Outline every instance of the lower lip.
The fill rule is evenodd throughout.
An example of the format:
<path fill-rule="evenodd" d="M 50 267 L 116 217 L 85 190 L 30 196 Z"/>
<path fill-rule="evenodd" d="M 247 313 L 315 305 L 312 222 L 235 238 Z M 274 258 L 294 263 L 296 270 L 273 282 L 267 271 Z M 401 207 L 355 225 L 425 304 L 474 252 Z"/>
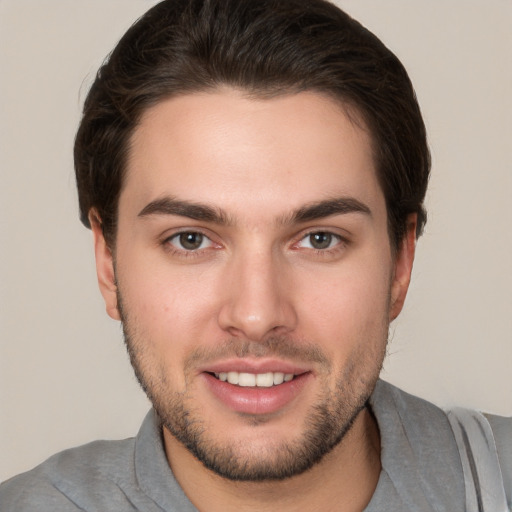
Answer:
<path fill-rule="evenodd" d="M 204 379 L 211 392 L 223 403 L 230 409 L 236 412 L 255 415 L 262 415 L 275 413 L 289 404 L 300 394 L 307 382 L 312 378 L 312 374 L 308 372 L 297 376 L 292 380 L 276 386 L 268 387 L 244 387 L 231 384 L 227 382 L 221 381 L 209 373 L 203 373 Z"/>

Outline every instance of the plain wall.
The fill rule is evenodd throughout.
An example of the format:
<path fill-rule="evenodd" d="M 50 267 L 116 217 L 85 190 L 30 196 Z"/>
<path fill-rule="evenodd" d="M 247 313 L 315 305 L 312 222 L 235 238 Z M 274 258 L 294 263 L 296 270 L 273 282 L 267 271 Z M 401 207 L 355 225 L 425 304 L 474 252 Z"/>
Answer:
<path fill-rule="evenodd" d="M 134 435 L 149 405 L 134 379 L 124 348 L 119 325 L 107 318 L 96 284 L 91 233 L 79 224 L 72 160 L 72 146 L 82 101 L 99 63 L 134 19 L 154 3 L 146 0 L 0 0 L 0 480 L 27 469 L 59 450 L 98 438 L 121 438 Z M 512 207 L 512 150 L 512 1 L 503 0 L 347 0 L 338 3 L 372 30 L 403 60 L 414 82 L 430 136 L 434 165 L 428 199 L 429 219 L 425 235 L 419 242 L 413 280 L 405 310 L 395 323 L 382 377 L 442 406 L 461 405 L 512 415 Z"/>

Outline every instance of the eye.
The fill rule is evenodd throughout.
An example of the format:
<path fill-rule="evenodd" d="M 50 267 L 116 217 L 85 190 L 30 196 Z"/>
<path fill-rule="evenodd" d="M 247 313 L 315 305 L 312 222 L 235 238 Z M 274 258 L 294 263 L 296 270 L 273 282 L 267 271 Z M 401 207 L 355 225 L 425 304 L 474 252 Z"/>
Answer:
<path fill-rule="evenodd" d="M 332 233 L 324 231 L 320 231 L 314 232 L 308 234 L 299 242 L 298 246 L 302 248 L 308 248 L 318 250 L 325 250 L 333 248 L 341 242 L 341 237 Z"/>
<path fill-rule="evenodd" d="M 194 251 L 207 248 L 212 245 L 212 241 L 207 237 L 199 232 L 195 232 L 192 231 L 188 232 L 184 232 L 178 233 L 167 239 L 167 242 L 171 244 L 175 248 L 181 250 L 190 251 Z"/>

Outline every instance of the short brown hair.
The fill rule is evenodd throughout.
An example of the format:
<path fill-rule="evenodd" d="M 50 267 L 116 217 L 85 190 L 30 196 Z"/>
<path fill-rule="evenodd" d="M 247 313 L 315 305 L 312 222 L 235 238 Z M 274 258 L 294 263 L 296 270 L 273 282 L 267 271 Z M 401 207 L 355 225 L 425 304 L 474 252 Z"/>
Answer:
<path fill-rule="evenodd" d="M 165 0 L 152 8 L 128 30 L 99 71 L 85 101 L 82 118 L 76 137 L 74 153 L 81 221 L 90 228 L 88 213 L 92 207 L 97 208 L 107 242 L 114 245 L 118 203 L 131 136 L 143 113 L 158 102 L 174 95 L 214 89 L 222 85 L 229 85 L 263 97 L 309 90 L 325 93 L 356 109 L 371 133 L 377 176 L 386 200 L 389 232 L 392 245 L 396 249 L 404 236 L 408 214 L 416 213 L 418 217 L 417 236 L 421 234 L 426 218 L 423 205 L 430 169 L 430 158 L 424 125 L 412 85 L 403 66 L 393 53 L 374 35 L 345 13 L 329 2 L 321 0 Z"/>

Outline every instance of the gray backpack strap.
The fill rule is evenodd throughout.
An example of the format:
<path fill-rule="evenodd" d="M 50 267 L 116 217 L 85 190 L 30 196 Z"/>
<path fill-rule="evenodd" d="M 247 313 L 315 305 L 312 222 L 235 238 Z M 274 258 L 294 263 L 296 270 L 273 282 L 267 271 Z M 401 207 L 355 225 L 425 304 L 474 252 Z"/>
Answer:
<path fill-rule="evenodd" d="M 459 449 L 464 475 L 466 490 L 466 512 L 509 512 L 504 487 L 503 479 L 493 434 L 491 427 L 483 414 L 474 411 L 458 408 L 454 408 L 447 413 Z"/>

